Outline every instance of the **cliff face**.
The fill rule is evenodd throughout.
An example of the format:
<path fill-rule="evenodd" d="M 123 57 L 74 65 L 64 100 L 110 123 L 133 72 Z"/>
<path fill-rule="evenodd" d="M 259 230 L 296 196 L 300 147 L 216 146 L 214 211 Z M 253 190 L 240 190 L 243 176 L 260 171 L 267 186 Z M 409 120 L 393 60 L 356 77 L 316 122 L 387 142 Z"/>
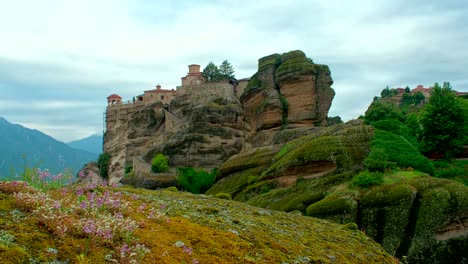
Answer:
<path fill-rule="evenodd" d="M 318 126 L 326 125 L 327 115 L 335 94 L 331 87 L 333 83 L 329 68 L 325 65 L 314 64 L 302 51 L 292 51 L 281 55 L 273 54 L 259 59 L 258 70 L 252 77 L 240 99 L 246 112 L 246 120 L 251 126 L 251 141 L 254 146 L 263 146 L 275 143 L 275 137 L 281 130 L 303 130 Z"/>
<path fill-rule="evenodd" d="M 111 182 L 118 182 L 124 175 L 125 166 L 132 166 L 134 158 L 141 157 L 148 163 L 156 153 L 161 152 L 169 158 L 170 166 L 174 168 L 183 166 L 192 167 L 213 168 L 218 167 L 225 161 L 242 150 L 247 150 L 255 146 L 267 146 L 291 139 L 310 132 L 313 127 L 325 124 L 327 115 L 335 92 L 329 87 L 332 83 L 330 72 L 326 66 L 314 64 L 300 51 L 293 51 L 281 55 L 275 54 L 259 59 L 259 68 L 244 88 L 245 82 L 236 87 L 228 83 L 207 83 L 199 85 L 185 85 L 177 88 L 177 95 L 166 108 L 161 103 L 114 105 L 109 106 L 106 113 L 107 129 L 105 136 L 104 150 L 110 154 L 111 158 L 109 173 Z"/>
<path fill-rule="evenodd" d="M 155 103 L 146 105 L 131 105 L 111 106 L 107 108 L 106 117 L 107 128 L 104 137 L 104 151 L 108 153 L 111 157 L 109 168 L 109 179 L 110 183 L 116 183 L 123 177 L 124 171 L 126 165 L 132 165 L 133 157 L 137 157 L 147 153 L 149 147 L 162 142 L 163 134 L 164 116 L 163 109 L 160 104 Z"/>

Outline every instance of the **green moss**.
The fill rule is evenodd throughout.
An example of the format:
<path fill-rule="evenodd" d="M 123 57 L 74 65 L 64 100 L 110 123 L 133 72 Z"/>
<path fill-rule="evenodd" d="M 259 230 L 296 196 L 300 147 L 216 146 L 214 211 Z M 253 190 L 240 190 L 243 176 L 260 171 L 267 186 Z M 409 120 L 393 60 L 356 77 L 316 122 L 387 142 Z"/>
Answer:
<path fill-rule="evenodd" d="M 281 63 L 283 63 L 289 60 L 299 58 L 306 58 L 306 56 L 304 52 L 300 50 L 294 50 L 282 54 L 281 57 Z"/>
<path fill-rule="evenodd" d="M 240 192 L 246 187 L 248 186 L 249 182 L 249 178 L 256 174 L 253 173 L 259 172 L 257 168 L 249 169 L 242 172 L 234 173 L 229 176 L 223 178 L 215 183 L 206 193 L 208 195 L 213 195 L 219 193 L 228 193 L 233 197 Z"/>
<path fill-rule="evenodd" d="M 171 192 L 178 192 L 178 191 L 177 187 L 173 186 L 169 187 L 164 189 Z"/>
<path fill-rule="evenodd" d="M 412 186 L 406 183 L 394 185 L 387 185 L 374 187 L 367 192 L 361 199 L 361 203 L 363 207 L 381 207 L 389 205 L 401 203 L 403 201 L 412 201 L 416 196 L 417 190 Z"/>
<path fill-rule="evenodd" d="M 358 207 L 357 198 L 357 193 L 353 191 L 347 190 L 337 192 L 333 193 L 327 196 L 323 199 L 319 201 L 308 206 L 306 210 L 306 215 L 319 217 L 332 220 L 341 223 L 345 223 L 356 222 L 357 212 Z"/>
<path fill-rule="evenodd" d="M 232 198 L 230 194 L 224 193 L 219 193 L 215 195 L 216 198 L 228 200 L 232 200 Z"/>
<path fill-rule="evenodd" d="M 259 72 L 269 66 L 274 66 L 276 69 L 281 62 L 281 55 L 280 55 L 276 53 L 260 58 L 258 61 L 258 70 Z"/>
<path fill-rule="evenodd" d="M 23 263 L 25 264 L 30 263 L 29 260 L 30 256 L 24 248 L 17 246 L 8 246 L 1 244 L 0 245 L 0 261 L 1 263 L 10 264 L 19 264 Z"/>
<path fill-rule="evenodd" d="M 375 136 L 371 142 L 372 148 L 379 148 L 385 150 L 389 158 L 388 160 L 394 162 L 401 167 L 411 167 L 420 171 L 426 172 L 430 174 L 434 174 L 434 166 L 430 160 L 422 155 L 415 146 L 410 143 L 407 139 L 402 136 L 386 131 L 377 129 L 375 132 Z"/>
<path fill-rule="evenodd" d="M 269 166 L 271 164 L 271 160 L 277 151 L 277 147 L 273 147 L 263 147 L 257 148 L 251 151 L 241 153 L 232 157 L 222 164 L 219 170 L 220 178 L 231 174 L 235 172 L 246 170 L 251 168 L 262 167 L 263 170 L 265 166 Z"/>
<path fill-rule="evenodd" d="M 274 179 L 269 181 L 265 181 L 257 182 L 245 188 L 242 192 L 235 196 L 234 200 L 238 201 L 242 201 L 244 202 L 260 194 L 267 193 L 276 188 L 277 187 L 277 183 Z"/>

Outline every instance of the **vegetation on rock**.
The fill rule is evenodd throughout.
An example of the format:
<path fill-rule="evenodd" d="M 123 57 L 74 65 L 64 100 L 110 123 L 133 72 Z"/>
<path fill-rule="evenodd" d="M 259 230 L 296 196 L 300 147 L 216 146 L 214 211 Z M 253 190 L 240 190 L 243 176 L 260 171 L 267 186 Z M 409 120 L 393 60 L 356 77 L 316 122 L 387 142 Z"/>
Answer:
<path fill-rule="evenodd" d="M 394 263 L 393 259 L 377 244 L 357 230 L 313 218 L 262 209 L 226 200 L 164 190 L 155 191 L 90 184 L 86 185 L 72 185 L 46 191 L 34 188 L 25 182 L 0 182 L 0 224 L 3 228 L 0 234 L 0 258 L 3 263 L 43 262 L 96 263 L 273 263 L 289 262 L 326 263 L 338 262 L 347 263 L 373 262 L 378 263 Z"/>
<path fill-rule="evenodd" d="M 421 117 L 421 123 L 423 128 L 422 133 L 423 150 L 443 153 L 445 157 L 453 157 L 453 155 L 461 150 L 466 139 L 466 131 L 467 116 L 464 112 L 461 104 L 458 100 L 465 100 L 457 98 L 449 83 L 444 83 L 441 88 L 436 82 L 431 92 L 431 97 L 429 98 L 429 102 L 425 107 Z"/>
<path fill-rule="evenodd" d="M 151 171 L 155 173 L 165 172 L 169 170 L 168 159 L 161 153 L 159 153 L 155 155 L 155 156 L 151 161 Z"/>
<path fill-rule="evenodd" d="M 100 171 L 100 176 L 105 179 L 108 179 L 109 175 L 108 176 L 108 171 L 110 159 L 110 155 L 106 152 L 103 152 L 105 153 L 100 154 L 98 158 L 97 163 L 99 167 Z"/>
<path fill-rule="evenodd" d="M 179 174 L 177 180 L 180 186 L 185 190 L 192 193 L 196 194 L 205 193 L 214 183 L 217 172 L 216 168 L 209 173 L 202 169 L 197 169 L 189 167 L 181 167 L 177 169 Z"/>

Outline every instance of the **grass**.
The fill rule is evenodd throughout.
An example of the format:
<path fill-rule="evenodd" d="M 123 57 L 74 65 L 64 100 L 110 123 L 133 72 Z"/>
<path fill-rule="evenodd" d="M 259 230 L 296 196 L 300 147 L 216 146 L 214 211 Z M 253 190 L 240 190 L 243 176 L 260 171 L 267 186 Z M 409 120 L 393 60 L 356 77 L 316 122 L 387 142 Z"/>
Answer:
<path fill-rule="evenodd" d="M 435 173 L 435 177 L 440 178 L 444 178 L 449 179 L 463 183 L 466 186 L 468 186 L 468 160 L 458 160 L 448 161 L 438 160 L 433 162 L 436 168 Z"/>
<path fill-rule="evenodd" d="M 366 262 L 393 263 L 393 259 L 377 244 L 360 232 L 318 219 L 258 208 L 240 203 L 208 196 L 163 190 L 147 190 L 122 187 L 87 185 L 68 185 L 63 188 L 43 189 L 34 188 L 25 182 L 3 181 L 0 185 L 0 226 L 3 231 L 0 235 L 0 256 L 2 263 L 41 262 L 66 261 L 73 263 L 106 263 L 110 261 L 121 263 L 277 263 L 285 262 L 296 263 L 361 263 Z M 16 256 L 21 259 L 7 259 L 6 256 Z"/>

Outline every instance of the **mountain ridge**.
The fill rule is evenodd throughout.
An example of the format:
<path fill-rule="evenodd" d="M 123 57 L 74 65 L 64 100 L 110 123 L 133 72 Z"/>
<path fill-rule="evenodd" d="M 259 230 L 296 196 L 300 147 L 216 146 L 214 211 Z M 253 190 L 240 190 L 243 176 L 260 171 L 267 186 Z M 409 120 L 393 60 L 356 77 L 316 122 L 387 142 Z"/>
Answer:
<path fill-rule="evenodd" d="M 12 176 L 22 171 L 25 167 L 35 167 L 48 168 L 54 173 L 59 173 L 70 168 L 73 172 L 77 172 L 85 163 L 96 159 L 97 155 L 83 150 L 74 149 L 63 142 L 59 141 L 48 135 L 36 129 L 30 129 L 18 124 L 11 123 L 4 118 L 0 116 L 0 144 L 3 150 L 0 154 L 0 177 Z"/>

